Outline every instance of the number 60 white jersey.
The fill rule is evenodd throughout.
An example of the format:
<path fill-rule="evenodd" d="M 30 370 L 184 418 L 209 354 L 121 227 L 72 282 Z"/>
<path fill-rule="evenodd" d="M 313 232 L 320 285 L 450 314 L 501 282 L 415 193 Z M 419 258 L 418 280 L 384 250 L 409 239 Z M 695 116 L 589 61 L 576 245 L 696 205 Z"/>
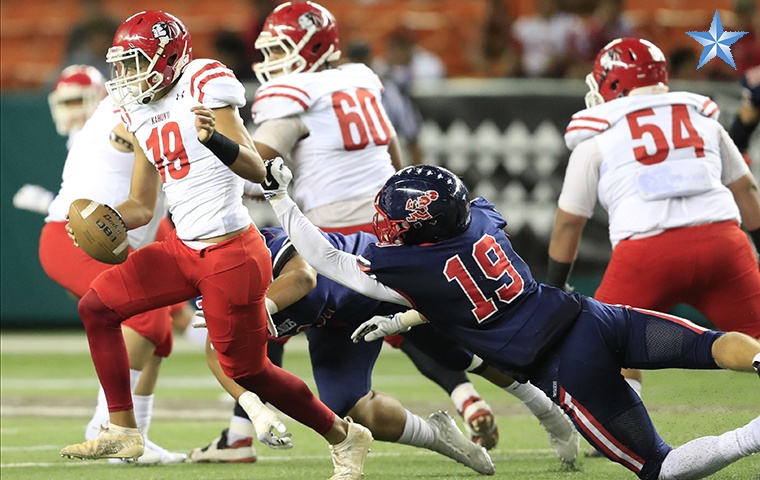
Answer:
<path fill-rule="evenodd" d="M 628 238 L 641 238 L 658 234 L 667 229 L 730 220 L 739 221 L 739 211 L 729 189 L 725 187 L 748 172 L 748 168 L 735 145 L 717 119 L 720 110 L 713 101 L 704 96 L 683 92 L 663 94 L 637 95 L 617 99 L 579 112 L 574 115 L 565 132 L 566 145 L 572 150 L 559 203 L 560 208 L 572 214 L 590 218 L 598 195 L 600 203 L 609 213 L 610 237 L 613 247 L 621 240 Z"/>
<path fill-rule="evenodd" d="M 298 142 L 286 160 L 294 172 L 294 199 L 305 212 L 317 207 L 352 198 L 374 196 L 394 172 L 387 146 L 395 132 L 381 103 L 382 84 L 376 74 L 364 64 L 345 64 L 338 67 L 316 72 L 300 73 L 281 76 L 264 83 L 256 93 L 252 111 L 254 123 L 260 124 L 270 120 L 298 116 L 310 133 Z"/>

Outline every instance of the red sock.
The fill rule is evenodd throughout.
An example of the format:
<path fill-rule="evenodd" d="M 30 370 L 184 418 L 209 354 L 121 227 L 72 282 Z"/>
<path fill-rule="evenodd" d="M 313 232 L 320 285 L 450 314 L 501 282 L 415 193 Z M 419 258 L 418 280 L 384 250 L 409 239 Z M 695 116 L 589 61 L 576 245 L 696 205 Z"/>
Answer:
<path fill-rule="evenodd" d="M 121 328 L 121 323 L 124 319 L 106 306 L 94 290 L 90 289 L 79 301 L 78 310 L 86 331 L 91 354 L 97 375 L 105 393 L 110 412 L 129 410 L 133 408 L 130 384 L 130 370 L 128 356 Z"/>
<path fill-rule="evenodd" d="M 253 376 L 234 379 L 238 384 L 255 393 L 295 420 L 311 428 L 321 435 L 325 434 L 333 427 L 335 414 L 315 396 L 304 382 L 296 376 L 278 367 L 267 360 L 263 369 Z"/>

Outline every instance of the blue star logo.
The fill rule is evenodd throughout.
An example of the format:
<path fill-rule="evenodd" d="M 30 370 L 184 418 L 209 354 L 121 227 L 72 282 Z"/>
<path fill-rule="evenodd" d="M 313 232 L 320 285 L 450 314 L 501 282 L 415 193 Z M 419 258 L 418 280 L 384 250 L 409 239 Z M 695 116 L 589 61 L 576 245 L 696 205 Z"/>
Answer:
<path fill-rule="evenodd" d="M 717 56 L 736 70 L 736 66 L 729 47 L 749 32 L 732 32 L 724 31 L 719 15 L 716 9 L 709 31 L 705 32 L 685 32 L 704 47 L 700 59 L 697 69 L 699 69 L 712 59 Z"/>

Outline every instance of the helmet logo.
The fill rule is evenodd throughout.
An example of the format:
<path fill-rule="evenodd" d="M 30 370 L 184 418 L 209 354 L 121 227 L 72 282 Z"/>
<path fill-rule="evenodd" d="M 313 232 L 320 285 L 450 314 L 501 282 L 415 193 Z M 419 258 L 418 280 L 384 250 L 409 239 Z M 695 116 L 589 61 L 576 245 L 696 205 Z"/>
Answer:
<path fill-rule="evenodd" d="M 439 198 L 439 193 L 434 190 L 428 190 L 421 195 L 420 197 L 407 199 L 405 209 L 412 212 L 404 219 L 408 222 L 413 222 L 421 220 L 427 220 L 433 218 L 428 211 L 428 205 Z"/>
<path fill-rule="evenodd" d="M 299 16 L 298 23 L 300 28 L 307 31 L 313 28 L 318 28 L 320 23 L 312 12 L 306 12 Z"/>
<path fill-rule="evenodd" d="M 166 45 L 171 39 L 170 28 L 168 24 L 164 22 L 158 22 L 152 26 L 152 33 L 154 38 L 159 40 L 161 45 Z"/>
<path fill-rule="evenodd" d="M 620 64 L 620 52 L 615 49 L 611 49 L 604 53 L 600 60 L 600 64 L 604 70 L 609 70 L 615 66 Z"/>

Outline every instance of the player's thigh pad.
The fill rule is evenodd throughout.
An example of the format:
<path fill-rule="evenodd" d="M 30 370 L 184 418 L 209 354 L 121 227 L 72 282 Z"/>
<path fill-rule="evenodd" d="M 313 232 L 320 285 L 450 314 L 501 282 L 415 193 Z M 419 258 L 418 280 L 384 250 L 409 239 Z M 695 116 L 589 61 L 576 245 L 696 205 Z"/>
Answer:
<path fill-rule="evenodd" d="M 157 308 L 167 306 L 190 299 L 198 295 L 198 291 L 179 267 L 178 257 L 172 250 L 170 241 L 152 243 L 130 254 L 125 262 L 108 269 L 96 278 L 91 285 L 106 306 L 126 318 Z"/>

